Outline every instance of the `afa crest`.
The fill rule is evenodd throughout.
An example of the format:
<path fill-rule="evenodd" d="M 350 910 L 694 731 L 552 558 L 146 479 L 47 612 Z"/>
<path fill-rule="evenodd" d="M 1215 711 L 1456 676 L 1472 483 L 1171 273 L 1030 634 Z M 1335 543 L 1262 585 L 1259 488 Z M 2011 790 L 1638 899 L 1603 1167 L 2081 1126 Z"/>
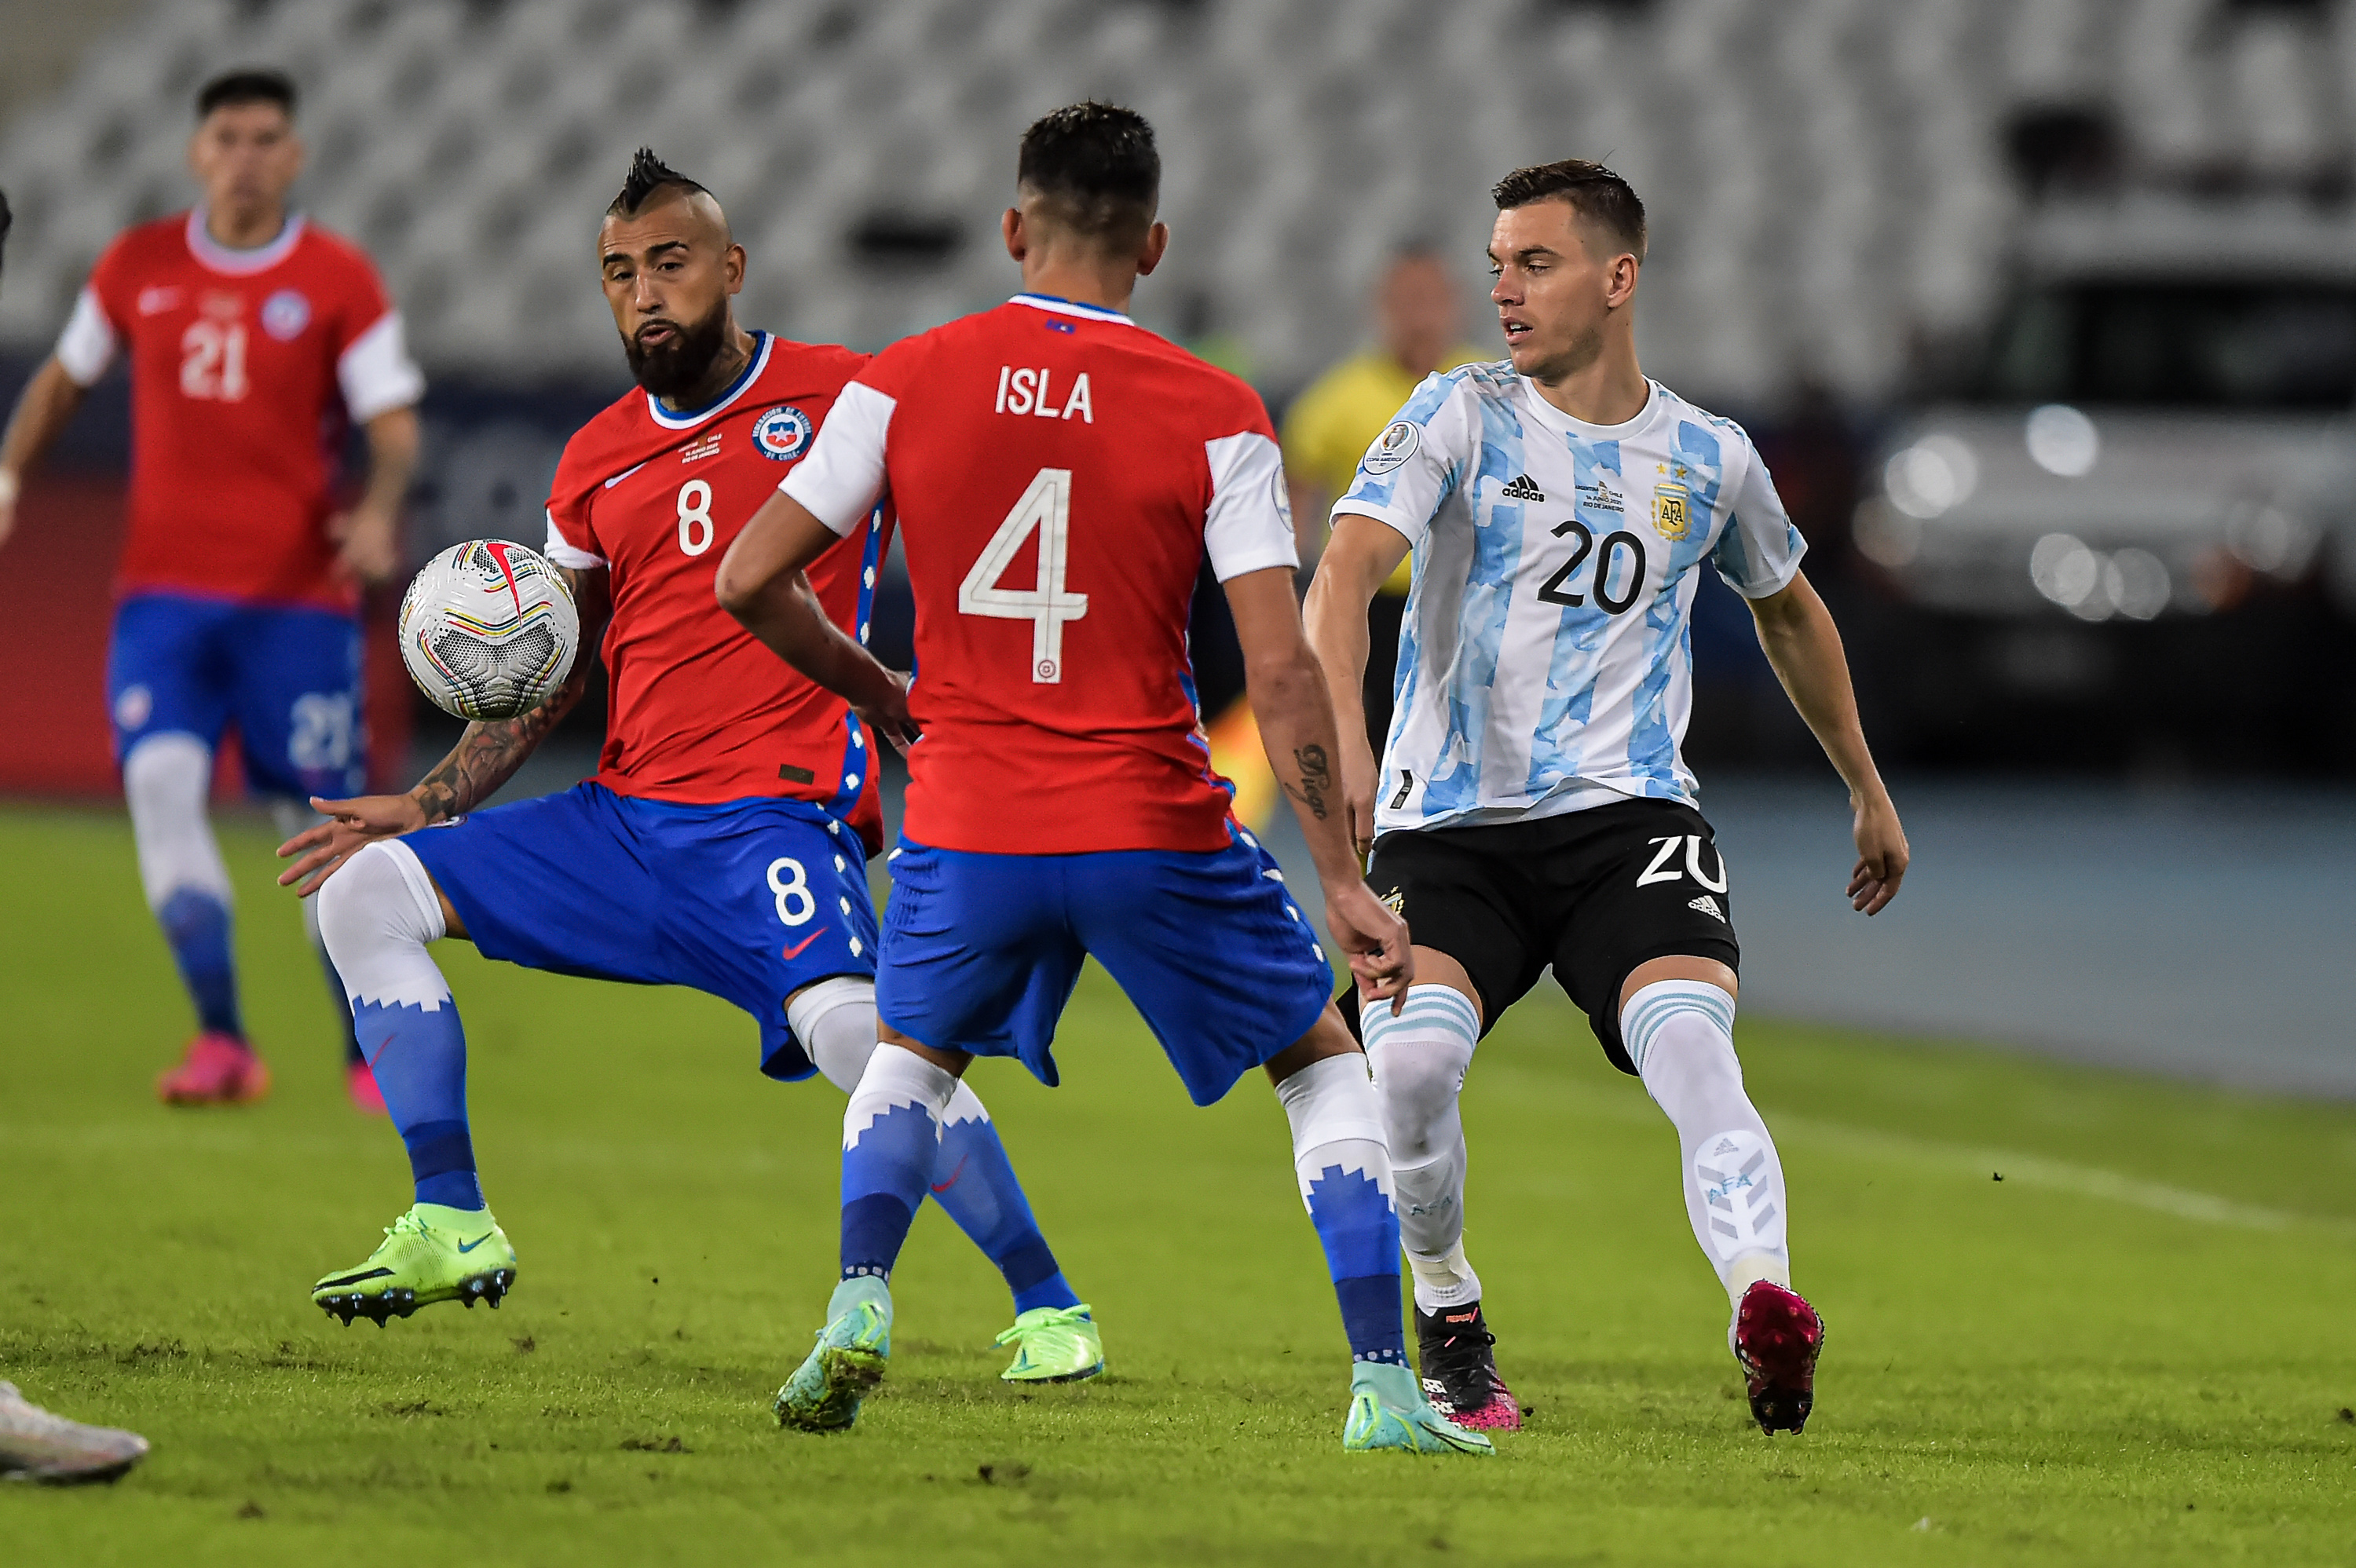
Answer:
<path fill-rule="evenodd" d="M 780 405 L 766 411 L 754 422 L 753 434 L 756 445 L 765 456 L 776 461 L 787 461 L 800 456 L 807 449 L 814 433 L 812 421 L 801 411 L 793 405 Z"/>
<path fill-rule="evenodd" d="M 1690 531 L 1689 495 L 1685 485 L 1673 482 L 1662 482 L 1655 486 L 1654 504 L 1654 518 L 1656 530 L 1663 539 L 1673 541 L 1684 539 Z"/>

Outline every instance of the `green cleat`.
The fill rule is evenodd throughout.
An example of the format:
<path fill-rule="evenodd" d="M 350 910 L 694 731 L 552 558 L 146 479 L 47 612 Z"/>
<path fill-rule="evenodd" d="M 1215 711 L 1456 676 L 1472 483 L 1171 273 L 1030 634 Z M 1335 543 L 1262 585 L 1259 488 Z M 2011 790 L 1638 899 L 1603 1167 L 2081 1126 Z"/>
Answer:
<path fill-rule="evenodd" d="M 1439 1414 L 1427 1400 L 1414 1372 L 1405 1366 L 1360 1361 L 1354 1370 L 1351 1403 L 1344 1432 L 1344 1448 L 1350 1453 L 1391 1450 L 1426 1454 L 1461 1453 L 1473 1455 L 1494 1455 L 1494 1445 L 1486 1435 L 1462 1428 Z"/>
<path fill-rule="evenodd" d="M 889 1356 L 892 1307 L 887 1284 L 876 1276 L 856 1276 L 841 1281 L 830 1299 L 828 1325 L 817 1334 L 814 1349 L 778 1392 L 773 1407 L 780 1425 L 813 1432 L 847 1431 L 856 1419 L 863 1395 L 883 1380 Z"/>
<path fill-rule="evenodd" d="M 488 1210 L 468 1211 L 420 1202 L 384 1231 L 385 1240 L 365 1263 L 322 1277 L 312 1289 L 313 1302 L 348 1327 L 356 1317 L 369 1317 L 381 1328 L 391 1316 L 409 1317 L 420 1307 L 456 1299 L 470 1308 L 479 1299 L 497 1308 L 516 1277 L 517 1254 Z"/>
<path fill-rule="evenodd" d="M 1019 1314 L 1012 1327 L 1000 1333 L 993 1343 L 1002 1346 L 1012 1342 L 1018 1347 L 1014 1360 L 1000 1376 L 1011 1382 L 1066 1382 L 1085 1380 L 1102 1372 L 1105 1364 L 1099 1331 L 1086 1303 L 1067 1307 L 1036 1307 Z"/>

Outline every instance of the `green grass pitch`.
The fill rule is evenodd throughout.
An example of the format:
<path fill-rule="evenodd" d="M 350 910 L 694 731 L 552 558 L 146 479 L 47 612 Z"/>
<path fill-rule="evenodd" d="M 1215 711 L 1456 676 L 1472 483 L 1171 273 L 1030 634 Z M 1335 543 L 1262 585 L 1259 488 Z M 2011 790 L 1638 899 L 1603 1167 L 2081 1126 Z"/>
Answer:
<path fill-rule="evenodd" d="M 750 1022 L 707 997 L 537 976 L 441 948 L 472 1037 L 473 1120 L 487 1189 L 523 1263 L 508 1307 L 343 1328 L 307 1305 L 310 1280 L 363 1255 L 409 1198 L 398 1138 L 344 1104 L 320 986 L 256 825 L 231 827 L 250 1023 L 279 1075 L 274 1097 L 249 1112 L 167 1112 L 149 1088 L 186 1033 L 185 1006 L 139 898 L 127 827 L 114 815 L 16 808 L 0 814 L 0 1372 L 53 1408 L 145 1431 L 154 1456 L 114 1488 L 0 1488 L 0 1562 L 14 1563 L 1284 1563 L 1881 1564 L 2344 1563 L 2355 1558 L 2356 1109 L 2241 1097 L 2012 1058 L 1745 1019 L 1745 1061 L 1789 1166 L 1799 1280 L 1830 1324 L 1816 1413 L 1805 1436 L 1768 1441 L 1750 1424 L 1724 1340 L 1725 1304 L 1686 1231 L 1667 1126 L 1559 1000 L 1525 1003 L 1484 1046 L 1464 1100 L 1474 1142 L 1470 1229 L 1510 1377 L 1535 1413 L 1491 1462 L 1341 1454 L 1345 1354 L 1314 1239 L 1293 1191 L 1280 1111 L 1257 1082 L 1195 1113 L 1118 993 L 1092 974 L 1064 1024 L 1060 1092 L 995 1061 L 976 1066 L 1057 1253 L 1104 1324 L 1110 1371 L 1093 1384 L 1021 1394 L 996 1381 L 1006 1303 L 997 1277 L 929 1206 L 903 1262 L 893 1377 L 847 1437 L 780 1433 L 767 1400 L 805 1350 L 831 1280 L 840 1101 L 829 1088 L 759 1080 Z"/>

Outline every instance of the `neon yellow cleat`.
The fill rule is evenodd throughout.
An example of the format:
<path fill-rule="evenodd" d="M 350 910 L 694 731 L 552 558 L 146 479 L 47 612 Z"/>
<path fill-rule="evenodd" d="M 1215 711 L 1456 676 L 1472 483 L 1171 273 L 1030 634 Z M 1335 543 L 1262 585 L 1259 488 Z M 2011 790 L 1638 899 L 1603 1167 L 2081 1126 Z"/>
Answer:
<path fill-rule="evenodd" d="M 1015 1360 L 1000 1376 L 1011 1382 L 1063 1382 L 1081 1381 L 1101 1373 L 1105 1365 L 1100 1334 L 1086 1303 L 1067 1307 L 1036 1307 L 1019 1314 L 1012 1327 L 996 1336 L 996 1345 L 1016 1344 Z"/>
<path fill-rule="evenodd" d="M 356 1317 L 369 1317 L 381 1328 L 391 1316 L 409 1317 L 420 1307 L 457 1299 L 470 1308 L 479 1299 L 497 1308 L 515 1280 L 518 1255 L 488 1210 L 466 1211 L 419 1202 L 384 1231 L 385 1240 L 365 1263 L 322 1277 L 312 1289 L 314 1303 L 348 1326 Z"/>
<path fill-rule="evenodd" d="M 1344 1432 L 1344 1448 L 1351 1453 L 1389 1450 L 1424 1454 L 1493 1455 L 1494 1446 L 1486 1435 L 1462 1428 L 1439 1414 L 1425 1397 L 1413 1371 L 1405 1366 L 1360 1361 L 1354 1370 L 1351 1403 Z"/>

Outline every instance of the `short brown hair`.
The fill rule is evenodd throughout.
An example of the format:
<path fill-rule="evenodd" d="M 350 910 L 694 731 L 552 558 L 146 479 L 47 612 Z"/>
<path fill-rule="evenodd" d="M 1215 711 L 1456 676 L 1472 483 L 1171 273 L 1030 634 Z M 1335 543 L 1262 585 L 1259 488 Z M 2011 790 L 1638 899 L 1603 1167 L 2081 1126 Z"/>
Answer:
<path fill-rule="evenodd" d="M 1644 259 L 1647 241 L 1645 210 L 1643 203 L 1622 176 L 1599 163 L 1572 158 L 1515 169 L 1494 186 L 1493 195 L 1498 210 L 1510 210 L 1549 199 L 1567 200 L 1580 219 L 1598 227 L 1641 261 Z"/>

